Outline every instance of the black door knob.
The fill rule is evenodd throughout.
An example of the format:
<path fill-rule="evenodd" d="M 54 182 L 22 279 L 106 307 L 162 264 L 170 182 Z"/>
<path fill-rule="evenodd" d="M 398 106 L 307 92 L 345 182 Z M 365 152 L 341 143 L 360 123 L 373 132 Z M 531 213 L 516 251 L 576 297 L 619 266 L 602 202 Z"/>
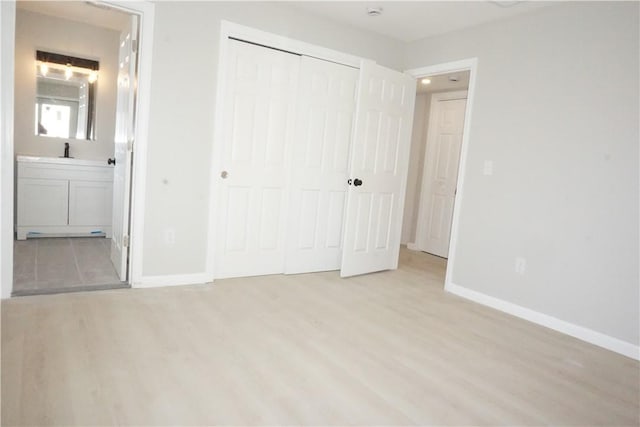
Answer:
<path fill-rule="evenodd" d="M 357 187 L 357 186 L 361 186 L 363 183 L 363 181 L 357 178 L 355 180 L 354 178 L 353 185 Z"/>
<path fill-rule="evenodd" d="M 116 159 L 114 158 L 109 158 L 108 161 L 108 165 L 113 165 L 111 164 L 115 165 L 116 163 Z"/>

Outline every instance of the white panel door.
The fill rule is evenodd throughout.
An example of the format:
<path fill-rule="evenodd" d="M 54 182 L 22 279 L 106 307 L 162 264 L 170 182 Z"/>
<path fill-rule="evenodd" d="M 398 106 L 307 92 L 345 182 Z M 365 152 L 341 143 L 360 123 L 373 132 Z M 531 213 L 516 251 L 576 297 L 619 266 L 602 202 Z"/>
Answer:
<path fill-rule="evenodd" d="M 451 226 L 457 181 L 458 169 L 466 106 L 466 92 L 456 92 L 436 98 L 439 94 L 434 94 L 430 115 L 422 193 L 419 223 L 417 231 L 417 244 L 419 249 L 448 259 Z"/>
<path fill-rule="evenodd" d="M 298 88 L 298 103 L 290 180 L 290 201 L 288 228 L 288 239 L 285 273 L 289 274 L 340 269 L 343 237 L 342 233 L 347 189 L 349 151 L 350 147 L 355 106 L 356 90 L 359 70 L 348 66 L 302 56 L 300 70 L 301 77 Z"/>
<path fill-rule="evenodd" d="M 341 277 L 397 268 L 400 244 L 402 218 L 407 177 L 416 83 L 413 77 L 367 62 L 361 67 L 354 136 L 352 146 L 350 177 L 353 181 L 348 192 L 343 253 L 341 272 Z"/>
<path fill-rule="evenodd" d="M 127 280 L 128 241 L 129 229 L 129 214 L 131 181 L 132 147 L 134 132 L 136 72 L 136 58 L 137 18 L 131 16 L 131 29 L 120 34 L 119 65 L 117 84 L 116 126 L 115 133 L 115 160 L 113 186 L 112 231 L 111 248 L 111 260 L 121 281 Z"/>
<path fill-rule="evenodd" d="M 287 177 L 290 166 L 290 142 L 293 130 L 300 56 L 238 41 L 229 40 L 224 101 L 224 140 L 220 174 L 218 198 L 219 220 L 217 229 L 216 278 L 284 273 L 286 226 L 288 201 Z"/>

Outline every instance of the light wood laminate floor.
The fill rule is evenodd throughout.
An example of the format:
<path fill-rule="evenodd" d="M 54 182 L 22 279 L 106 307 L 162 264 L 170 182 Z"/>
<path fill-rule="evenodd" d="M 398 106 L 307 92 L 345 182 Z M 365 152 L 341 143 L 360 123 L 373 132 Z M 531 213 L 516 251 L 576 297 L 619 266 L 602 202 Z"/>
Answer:
<path fill-rule="evenodd" d="M 341 280 L 337 272 L 221 280 L 212 285 L 36 296 L 2 301 L 2 425 L 13 425 L 384 425 L 639 425 L 639 362 L 445 293 L 442 289 L 445 262 L 437 257 L 402 250 L 401 269 Z"/>

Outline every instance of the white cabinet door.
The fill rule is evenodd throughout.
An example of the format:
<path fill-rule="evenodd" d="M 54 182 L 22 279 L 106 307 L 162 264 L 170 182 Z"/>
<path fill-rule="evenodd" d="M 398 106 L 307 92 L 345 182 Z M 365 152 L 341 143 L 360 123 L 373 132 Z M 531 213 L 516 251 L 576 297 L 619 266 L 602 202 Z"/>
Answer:
<path fill-rule="evenodd" d="M 290 219 L 288 223 L 288 244 L 285 273 L 289 274 L 340 269 L 343 237 L 342 233 L 344 212 L 346 201 L 348 163 L 355 103 L 356 89 L 359 70 L 351 67 L 308 57 L 302 57 L 300 72 L 301 77 L 298 89 L 298 103 L 295 135 L 292 150 Z"/>
<path fill-rule="evenodd" d="M 349 188 L 345 227 L 345 234 L 341 272 L 342 277 L 397 268 L 412 126 L 415 97 L 415 78 L 366 61 L 361 69 L 355 128 L 352 147 L 350 177 L 354 182 Z"/>
<path fill-rule="evenodd" d="M 107 226 L 111 223 L 112 207 L 112 182 L 86 181 L 69 181 L 69 225 L 74 226 Z"/>
<path fill-rule="evenodd" d="M 224 97 L 224 137 L 221 164 L 222 168 L 214 173 L 219 174 L 217 242 L 215 264 L 217 278 L 284 273 L 286 224 L 288 203 L 287 175 L 290 167 L 289 152 L 296 106 L 297 82 L 300 57 L 295 55 L 230 39 L 226 67 L 227 80 Z"/>
<path fill-rule="evenodd" d="M 112 217 L 109 222 L 112 226 L 111 253 L 110 254 L 111 260 L 121 280 L 125 281 L 127 277 L 126 267 L 128 256 L 128 248 L 124 240 L 129 234 L 129 209 L 130 199 L 132 154 L 130 144 L 133 140 L 134 131 L 135 87 L 136 53 L 133 48 L 134 42 L 137 36 L 137 18 L 132 15 L 130 29 L 120 34 L 119 63 L 117 86 L 116 122 L 114 155 L 115 161 L 113 178 Z"/>
<path fill-rule="evenodd" d="M 466 105 L 466 92 L 456 92 L 441 95 L 434 94 L 430 114 L 422 194 L 417 231 L 417 244 L 419 249 L 448 259 L 450 235 L 455 195 Z"/>
<path fill-rule="evenodd" d="M 68 180 L 44 179 L 20 178 L 18 181 L 18 190 L 17 226 L 66 226 L 68 222 Z"/>

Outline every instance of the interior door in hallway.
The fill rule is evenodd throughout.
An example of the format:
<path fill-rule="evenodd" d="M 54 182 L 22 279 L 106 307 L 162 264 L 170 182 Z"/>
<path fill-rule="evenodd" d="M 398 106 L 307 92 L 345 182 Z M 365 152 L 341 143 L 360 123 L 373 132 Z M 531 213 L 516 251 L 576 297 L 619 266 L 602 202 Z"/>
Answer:
<path fill-rule="evenodd" d="M 314 58 L 303 56 L 301 60 L 295 135 L 292 154 L 290 219 L 288 223 L 288 242 L 285 273 L 289 274 L 340 269 L 342 252 L 343 222 L 346 200 L 349 159 L 356 93 L 359 69 Z"/>
<path fill-rule="evenodd" d="M 448 259 L 451 227 L 456 190 L 458 170 L 463 131 L 467 92 L 459 91 L 433 95 L 429 124 L 422 190 L 416 238 L 417 245 L 420 250 L 443 257 Z"/>
<path fill-rule="evenodd" d="M 341 273 L 343 277 L 396 268 L 398 264 L 403 210 L 409 159 L 410 143 L 415 99 L 416 83 L 413 77 L 382 67 L 371 62 L 364 62 L 360 72 L 360 81 L 358 93 L 356 119 L 352 147 L 350 174 L 351 183 L 348 192 Z"/>
<path fill-rule="evenodd" d="M 135 101 L 137 52 L 135 48 L 137 44 L 137 16 L 131 15 L 131 22 L 129 30 L 122 32 L 120 36 L 119 59 L 120 66 L 118 70 L 117 83 L 117 93 L 114 156 L 113 201 L 112 208 L 112 234 L 110 256 L 112 262 L 121 281 L 127 281 L 127 266 L 129 247 L 129 220 L 131 181 L 132 157 L 132 148 L 135 126 Z"/>
<path fill-rule="evenodd" d="M 216 171 L 219 175 L 219 212 L 217 232 L 216 269 L 216 278 L 284 273 L 286 223 L 288 202 L 287 175 L 290 167 L 289 152 L 293 130 L 300 56 L 235 40 L 229 40 L 226 67 L 226 81 L 224 99 L 224 144 L 220 171 Z"/>

